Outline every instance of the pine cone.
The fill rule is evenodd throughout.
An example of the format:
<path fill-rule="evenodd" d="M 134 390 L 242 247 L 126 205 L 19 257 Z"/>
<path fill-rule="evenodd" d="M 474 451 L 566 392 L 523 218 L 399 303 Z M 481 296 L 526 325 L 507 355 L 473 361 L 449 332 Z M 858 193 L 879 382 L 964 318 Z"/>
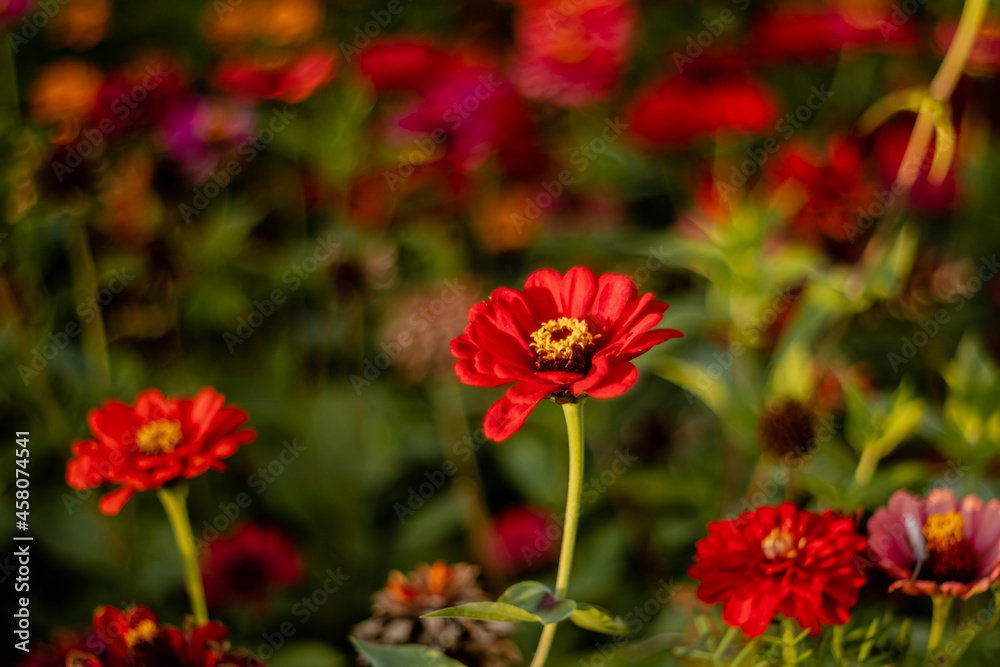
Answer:
<path fill-rule="evenodd" d="M 514 643 L 504 637 L 513 629 L 511 624 L 455 618 L 420 618 L 420 616 L 442 608 L 490 600 L 476 582 L 479 572 L 476 566 L 463 563 L 449 565 L 442 560 L 430 565 L 422 564 L 407 575 L 397 570 L 391 573 L 385 587 L 373 595 L 373 616 L 354 627 L 352 634 L 363 640 L 384 645 L 421 644 L 443 653 L 471 667 L 500 667 L 521 662 L 520 653 Z"/>

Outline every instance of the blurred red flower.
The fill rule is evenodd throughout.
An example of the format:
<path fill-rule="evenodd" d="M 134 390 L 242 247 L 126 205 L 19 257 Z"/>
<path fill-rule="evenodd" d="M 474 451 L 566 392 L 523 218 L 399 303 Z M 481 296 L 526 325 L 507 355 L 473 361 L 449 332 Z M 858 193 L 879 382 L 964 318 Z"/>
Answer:
<path fill-rule="evenodd" d="M 1000 576 L 1000 500 L 994 499 L 984 504 L 978 496 L 968 495 L 958 501 L 951 489 L 935 489 L 924 500 L 905 490 L 895 491 L 886 506 L 877 510 L 867 524 L 871 550 L 879 565 L 896 580 L 889 587 L 890 592 L 898 590 L 910 595 L 957 596 L 965 599 L 987 590 Z"/>
<path fill-rule="evenodd" d="M 857 535 L 852 521 L 827 511 L 822 514 L 797 509 L 786 501 L 777 507 L 767 506 L 743 514 L 737 519 L 708 523 L 708 537 L 697 542 L 697 562 L 689 568 L 688 575 L 700 581 L 697 597 L 708 604 L 723 603 L 723 619 L 728 625 L 738 627 L 749 637 L 762 636 L 777 613 L 792 618 L 813 635 L 818 634 L 824 625 L 845 623 L 866 578 L 855 563 L 855 557 L 866 548 L 866 539 Z"/>
<path fill-rule="evenodd" d="M 1000 72 L 1000 17 L 990 12 L 986 17 L 977 35 L 965 66 L 965 71 L 972 74 L 985 75 L 994 75 Z M 941 54 L 946 53 L 954 38 L 958 25 L 958 20 L 954 18 L 941 18 L 935 27 L 934 34 L 935 45 Z"/>
<path fill-rule="evenodd" d="M 162 624 L 150 609 L 140 606 L 129 608 L 123 612 L 108 605 L 95 610 L 94 624 L 97 631 L 93 643 L 98 650 L 99 660 L 90 655 L 93 667 L 145 667 L 151 665 L 169 665 L 177 667 L 261 667 L 264 662 L 243 651 L 230 651 L 229 643 L 225 639 L 229 632 L 227 627 L 217 622 L 209 622 L 197 628 L 188 625 L 182 630 Z"/>
<path fill-rule="evenodd" d="M 254 524 L 244 524 L 230 533 L 211 542 L 202 560 L 202 571 L 207 601 L 210 607 L 217 608 L 233 602 L 246 602 L 262 605 L 266 604 L 269 593 L 289 587 L 300 580 L 304 574 L 303 560 L 294 542 L 280 529 Z"/>
<path fill-rule="evenodd" d="M 490 547 L 488 551 L 496 568 L 505 573 L 511 575 L 535 569 L 552 562 L 558 553 L 558 537 L 561 532 L 547 513 L 529 506 L 518 505 L 509 507 L 496 516 L 493 522 Z"/>
<path fill-rule="evenodd" d="M 274 99 L 290 103 L 299 103 L 309 98 L 323 85 L 333 80 L 337 73 L 339 63 L 337 53 L 315 48 L 291 59 L 274 61 L 251 57 L 221 63 L 213 79 L 214 85 L 221 90 L 258 99 Z"/>
<path fill-rule="evenodd" d="M 256 431 L 239 428 L 248 420 L 248 414 L 238 407 L 224 407 L 225 397 L 211 388 L 203 388 L 194 398 L 164 397 L 160 391 L 153 389 L 140 392 L 133 407 L 117 401 L 108 401 L 103 408 L 89 411 L 88 423 L 95 439 L 75 442 L 73 446 L 74 457 L 67 465 L 66 480 L 75 489 L 90 489 L 109 482 L 122 485 L 101 499 L 100 508 L 104 514 L 116 515 L 136 491 L 159 488 L 171 481 L 198 476 L 210 468 L 224 470 L 222 459 L 229 457 L 241 446 L 255 439 Z"/>
<path fill-rule="evenodd" d="M 791 221 L 793 234 L 806 242 L 818 244 L 825 238 L 838 243 L 848 243 L 860 234 L 859 219 L 875 202 L 876 187 L 866 176 L 865 159 L 856 141 L 835 138 L 829 142 L 825 157 L 818 155 L 809 146 L 802 144 L 789 146 L 769 173 L 769 178 L 778 186 L 794 181 L 802 190 L 803 203 Z"/>
<path fill-rule="evenodd" d="M 504 287 L 493 291 L 489 301 L 477 304 L 469 312 L 469 323 L 463 334 L 452 341 L 451 351 L 458 360 L 455 369 L 460 381 L 473 386 L 498 386 L 515 383 L 487 413 L 484 428 L 487 437 L 500 442 L 519 429 L 539 401 L 550 396 L 568 400 L 586 395 L 601 399 L 620 395 L 634 384 L 639 374 L 631 361 L 661 342 L 683 335 L 674 329 L 652 329 L 661 319 L 668 304 L 654 301 L 651 292 L 639 297 L 633 281 L 624 275 L 604 274 L 598 280 L 588 268 L 574 266 L 564 276 L 550 269 L 538 271 L 527 278 L 524 292 Z"/>
<path fill-rule="evenodd" d="M 399 38 L 374 43 L 358 55 L 358 67 L 361 73 L 371 80 L 377 91 L 398 90 L 420 91 L 437 79 L 460 64 L 459 58 L 427 41 L 416 38 Z"/>
<path fill-rule="evenodd" d="M 697 139 L 723 131 L 745 134 L 760 133 L 774 125 L 777 118 L 777 102 L 768 90 L 744 73 L 724 70 L 713 72 L 692 68 L 684 73 L 664 79 L 639 94 L 630 113 L 629 132 L 642 143 L 653 148 L 670 149 L 684 146 Z"/>
<path fill-rule="evenodd" d="M 515 31 L 519 49 L 518 59 L 513 68 L 512 79 L 522 94 L 529 98 L 548 100 L 565 107 L 581 107 L 597 101 L 606 95 L 618 81 L 621 68 L 628 55 L 632 44 L 636 13 L 630 2 L 619 0 L 582 0 L 568 3 L 563 0 L 541 0 L 534 2 L 523 3 L 515 19 Z"/>
<path fill-rule="evenodd" d="M 879 21 L 868 20 L 863 24 L 852 22 L 838 10 L 791 5 L 767 12 L 754 23 L 748 51 L 759 60 L 819 60 L 835 58 L 842 49 L 876 48 L 915 48 L 918 41 L 918 33 L 912 23 L 893 21 L 889 7 L 883 7 L 884 15 Z"/>

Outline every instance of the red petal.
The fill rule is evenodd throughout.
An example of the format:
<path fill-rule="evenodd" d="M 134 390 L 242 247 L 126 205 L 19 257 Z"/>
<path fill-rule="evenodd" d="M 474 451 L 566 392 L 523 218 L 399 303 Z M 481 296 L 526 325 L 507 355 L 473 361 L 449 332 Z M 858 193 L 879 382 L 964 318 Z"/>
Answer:
<path fill-rule="evenodd" d="M 569 317 L 581 319 L 586 316 L 593 300 L 596 290 L 596 278 L 590 269 L 583 267 L 574 267 L 567 272 L 563 280 L 562 291 L 563 314 Z"/>
<path fill-rule="evenodd" d="M 505 440 L 522 426 L 527 417 L 542 399 L 555 389 L 552 385 L 542 384 L 520 383 L 509 388 L 504 398 L 493 405 L 487 413 L 484 423 L 484 431 L 487 437 L 497 442 Z"/>
<path fill-rule="evenodd" d="M 122 487 L 102 497 L 99 502 L 99 507 L 101 512 L 106 515 L 113 516 L 118 514 L 122 508 L 134 494 L 135 490 L 130 487 Z"/>

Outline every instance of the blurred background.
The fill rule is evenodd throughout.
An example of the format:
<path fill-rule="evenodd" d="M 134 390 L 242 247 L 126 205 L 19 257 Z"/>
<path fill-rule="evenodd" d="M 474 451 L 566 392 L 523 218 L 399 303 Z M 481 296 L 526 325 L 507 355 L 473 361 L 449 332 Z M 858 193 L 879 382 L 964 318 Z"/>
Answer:
<path fill-rule="evenodd" d="M 276 0 L 152 1 L 0 0 L 4 42 L 0 72 L 0 360 L 0 416 L 6 461 L 17 430 L 31 432 L 32 620 L 38 640 L 58 628 L 85 628 L 96 605 L 142 603 L 177 625 L 188 609 L 173 537 L 153 494 L 140 494 L 115 518 L 98 513 L 98 493 L 76 492 L 63 479 L 72 441 L 88 437 L 86 411 L 149 387 L 184 396 L 210 384 L 248 411 L 258 440 L 192 483 L 188 507 L 203 554 L 212 616 L 230 625 L 233 641 L 281 666 L 351 664 L 348 632 L 371 614 L 371 598 L 392 571 L 441 560 L 476 564 L 491 595 L 523 577 L 553 580 L 566 481 L 565 427 L 559 409 L 544 403 L 509 441 L 497 445 L 482 438 L 482 416 L 503 390 L 463 387 L 454 376 L 448 344 L 466 325 L 468 308 L 499 286 L 520 287 L 531 270 L 578 266 L 624 274 L 671 305 L 663 324 L 686 335 L 639 358 L 641 379 L 627 395 L 586 404 L 588 460 L 572 596 L 622 613 L 644 608 L 636 638 L 607 659 L 621 664 L 671 664 L 673 646 L 700 641 L 692 617 L 718 625 L 718 612 L 702 609 L 685 574 L 707 522 L 788 498 L 811 509 L 840 508 L 866 516 L 900 486 L 922 492 L 939 485 L 995 497 L 1000 439 L 1000 271 L 999 17 L 988 11 L 950 98 L 933 108 L 934 134 L 903 164 L 917 112 L 955 34 L 961 1 L 829 0 L 825 2 L 554 0 L 456 2 Z M 597 664 L 605 638 L 570 626 L 559 633 L 551 664 Z M 862 625 L 882 613 L 886 580 L 874 574 L 856 613 Z M 919 618 L 914 631 L 925 636 L 930 604 L 894 597 L 890 606 Z M 512 636 L 529 656 L 538 631 L 524 628 Z M 0 478 L 5 510 L 13 507 L 13 472 Z"/>

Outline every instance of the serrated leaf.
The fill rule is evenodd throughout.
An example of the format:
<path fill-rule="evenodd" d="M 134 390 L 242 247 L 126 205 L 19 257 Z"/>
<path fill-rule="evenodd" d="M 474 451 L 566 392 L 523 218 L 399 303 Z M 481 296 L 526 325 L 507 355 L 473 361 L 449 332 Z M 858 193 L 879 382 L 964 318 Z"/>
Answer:
<path fill-rule="evenodd" d="M 576 609 L 569 617 L 571 622 L 582 628 L 601 633 L 624 635 L 629 634 L 627 626 L 620 617 L 614 616 L 605 609 L 587 603 L 577 602 Z"/>
<path fill-rule="evenodd" d="M 350 640 L 361 656 L 367 660 L 375 667 L 464 667 L 463 663 L 457 661 L 427 647 L 418 645 L 382 646 L 351 637 Z"/>
<path fill-rule="evenodd" d="M 557 600 L 550 589 L 539 582 L 533 581 L 526 581 L 517 583 L 508 588 L 498 599 L 501 603 L 508 603 L 537 616 L 545 624 L 558 622 L 570 617 L 577 607 L 577 603 L 571 600 Z"/>
<path fill-rule="evenodd" d="M 466 618 L 485 621 L 508 622 L 527 622 L 544 623 L 541 617 L 511 604 L 503 602 L 476 602 L 439 610 L 423 615 L 422 618 L 433 617 Z"/>

